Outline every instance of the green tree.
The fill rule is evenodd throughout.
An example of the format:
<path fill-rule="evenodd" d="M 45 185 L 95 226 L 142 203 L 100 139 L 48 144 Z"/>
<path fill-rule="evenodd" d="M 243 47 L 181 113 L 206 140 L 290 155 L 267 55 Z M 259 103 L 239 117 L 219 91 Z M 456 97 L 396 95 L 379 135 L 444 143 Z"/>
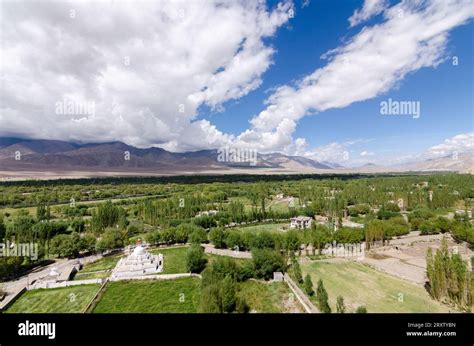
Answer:
<path fill-rule="evenodd" d="M 235 311 L 238 313 L 248 313 L 250 309 L 249 305 L 247 304 L 246 300 L 241 297 L 237 297 L 236 302 L 236 307 Z"/>
<path fill-rule="evenodd" d="M 160 231 L 156 230 L 154 231 L 149 232 L 145 235 L 145 239 L 147 243 L 152 244 L 159 244 L 162 239 L 162 235 Z"/>
<path fill-rule="evenodd" d="M 322 279 L 319 279 L 317 285 L 317 300 L 319 308 L 319 310 L 323 313 L 331 313 L 331 309 L 328 302 L 328 295 L 323 283 Z"/>
<path fill-rule="evenodd" d="M 221 261 L 217 266 L 215 265 L 220 261 L 218 260 L 210 265 L 202 272 L 201 289 L 201 294 L 199 312 L 212 313 L 232 312 L 236 310 L 243 312 L 249 311 L 244 301 L 237 299 L 237 291 L 235 275 L 233 274 L 233 270 L 227 261 Z M 231 270 L 226 272 L 226 268 Z"/>
<path fill-rule="evenodd" d="M 355 312 L 358 313 L 367 313 L 367 310 L 365 306 L 361 306 L 357 307 L 357 308 Z"/>
<path fill-rule="evenodd" d="M 337 313 L 345 313 L 346 309 L 344 302 L 344 298 L 342 296 L 338 296 L 337 299 L 336 305 L 336 309 Z"/>
<path fill-rule="evenodd" d="M 70 258 L 77 257 L 81 249 L 81 236 L 75 232 L 70 235 L 64 234 L 59 234 L 52 238 L 50 246 L 50 252 L 55 254 L 61 257 L 66 257 Z"/>
<path fill-rule="evenodd" d="M 292 262 L 291 260 L 292 269 L 292 273 L 297 283 L 303 283 L 303 281 L 302 272 L 298 261 L 296 258 L 296 256 L 292 256 Z"/>
<path fill-rule="evenodd" d="M 202 247 L 198 244 L 194 244 L 187 250 L 186 257 L 186 267 L 188 272 L 196 273 L 200 273 L 205 267 L 207 262 L 207 260 L 204 255 L 204 251 Z"/>
<path fill-rule="evenodd" d="M 283 256 L 278 252 L 274 250 L 266 249 L 253 249 L 252 252 L 252 260 L 254 265 L 255 275 L 258 278 L 262 278 L 267 280 L 273 277 L 273 272 L 286 272 L 286 262 Z"/>
<path fill-rule="evenodd" d="M 0 214 L 0 240 L 1 242 L 4 238 L 6 233 L 6 228 L 4 222 L 4 215 L 2 214 Z"/>
<path fill-rule="evenodd" d="M 221 306 L 220 291 L 219 287 L 216 283 L 212 285 L 208 285 L 201 288 L 200 303 L 199 308 L 199 312 L 204 313 L 218 313 L 222 312 Z"/>
<path fill-rule="evenodd" d="M 198 228 L 191 232 L 188 239 L 189 242 L 194 244 L 198 244 L 207 243 L 207 233 L 202 227 L 198 227 Z"/>
<path fill-rule="evenodd" d="M 38 221 L 45 220 L 46 218 L 46 206 L 43 204 L 41 204 L 37 206 L 36 213 L 36 217 Z"/>
<path fill-rule="evenodd" d="M 96 244 L 96 248 L 98 252 L 105 252 L 103 251 L 114 249 L 123 246 L 123 238 L 121 233 L 119 230 L 112 228 L 107 228 L 100 239 L 98 240 Z"/>
<path fill-rule="evenodd" d="M 84 250 L 90 252 L 95 252 L 96 248 L 96 244 L 97 240 L 96 238 L 93 234 L 87 233 L 85 234 L 83 234 L 81 241 L 81 250 Z"/>
<path fill-rule="evenodd" d="M 236 306 L 236 287 L 234 279 L 228 274 L 220 283 L 220 288 L 221 292 L 220 293 L 222 304 L 222 311 L 230 313 L 234 311 Z"/>
<path fill-rule="evenodd" d="M 308 294 L 310 296 L 314 295 L 313 284 L 311 278 L 309 274 L 306 274 L 305 278 L 304 279 L 304 289 L 307 295 Z"/>
<path fill-rule="evenodd" d="M 223 229 L 221 228 L 213 228 L 209 233 L 209 239 L 213 245 L 217 248 L 224 248 L 226 247 L 225 240 L 225 234 Z"/>
<path fill-rule="evenodd" d="M 293 253 L 297 252 L 300 250 L 301 242 L 300 236 L 297 230 L 291 230 L 286 233 L 286 237 L 285 241 L 286 249 L 288 252 Z"/>

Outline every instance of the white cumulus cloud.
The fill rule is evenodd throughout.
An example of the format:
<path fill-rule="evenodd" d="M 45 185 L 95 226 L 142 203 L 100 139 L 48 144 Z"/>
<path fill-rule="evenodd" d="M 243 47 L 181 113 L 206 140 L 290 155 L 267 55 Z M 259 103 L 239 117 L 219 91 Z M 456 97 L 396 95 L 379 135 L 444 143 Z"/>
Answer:
<path fill-rule="evenodd" d="M 387 0 L 365 0 L 362 8 L 355 11 L 353 15 L 349 18 L 350 26 L 352 27 L 358 25 L 358 24 L 367 20 L 373 16 L 379 14 L 385 10 L 388 6 Z"/>
<path fill-rule="evenodd" d="M 0 136 L 13 136 L 80 141 L 103 141 L 120 140 L 136 146 L 156 145 L 175 151 L 218 147 L 230 141 L 232 136 L 222 133 L 208 121 L 196 119 L 199 107 L 205 104 L 219 111 L 226 101 L 241 98 L 260 86 L 262 74 L 270 67 L 275 50 L 264 39 L 273 36 L 278 28 L 288 21 L 289 2 L 282 2 L 270 10 L 263 1 L 156 1 L 44 2 L 22 1 L 2 2 L 0 15 L 2 23 L 1 71 L 2 85 L 0 113 Z M 69 102 L 77 105 L 93 103 L 95 112 L 81 115 L 56 114 L 57 102 Z"/>
<path fill-rule="evenodd" d="M 428 151 L 429 156 L 444 156 L 449 155 L 455 152 L 461 153 L 463 152 L 474 151 L 474 132 L 466 133 L 457 135 L 451 138 L 447 139 L 442 143 L 438 145 L 432 146 Z"/>

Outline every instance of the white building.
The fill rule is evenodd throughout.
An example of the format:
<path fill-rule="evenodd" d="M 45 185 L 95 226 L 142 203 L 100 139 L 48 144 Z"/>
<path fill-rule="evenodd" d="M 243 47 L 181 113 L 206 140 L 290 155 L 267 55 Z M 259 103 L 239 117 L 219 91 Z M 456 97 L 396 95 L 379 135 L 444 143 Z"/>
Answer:
<path fill-rule="evenodd" d="M 145 249 L 142 245 L 137 245 L 131 254 L 128 256 L 120 259 L 112 273 L 112 277 L 130 277 L 143 275 L 148 274 L 155 274 L 159 273 L 163 271 L 163 255 L 161 254 L 155 255 L 148 252 Z"/>
<path fill-rule="evenodd" d="M 311 227 L 312 221 L 314 220 L 310 217 L 304 216 L 297 216 L 299 217 L 294 217 L 290 219 L 291 223 L 290 224 L 290 228 L 295 229 L 305 229 Z"/>
<path fill-rule="evenodd" d="M 273 272 L 273 281 L 276 282 L 283 282 L 284 280 L 284 274 L 281 272 Z"/>
<path fill-rule="evenodd" d="M 198 213 L 195 217 L 209 216 L 213 216 L 217 214 L 219 212 L 216 210 L 210 210 L 208 211 L 202 211 Z"/>

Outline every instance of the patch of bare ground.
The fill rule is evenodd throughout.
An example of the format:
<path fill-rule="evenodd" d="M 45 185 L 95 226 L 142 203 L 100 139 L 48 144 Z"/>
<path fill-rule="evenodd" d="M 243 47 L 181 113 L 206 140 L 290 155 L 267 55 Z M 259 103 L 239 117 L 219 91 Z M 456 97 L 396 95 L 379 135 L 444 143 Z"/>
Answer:
<path fill-rule="evenodd" d="M 408 235 L 390 241 L 391 244 L 371 249 L 361 261 L 362 263 L 367 264 L 378 270 L 415 283 L 419 285 L 423 286 L 426 280 L 426 256 L 427 250 L 431 247 L 434 251 L 440 246 L 442 237 L 446 237 L 450 251 L 458 252 L 462 257 L 470 263 L 470 259 L 474 252 L 468 248 L 467 243 L 456 243 L 450 234 L 420 235 L 419 232 L 413 232 Z"/>

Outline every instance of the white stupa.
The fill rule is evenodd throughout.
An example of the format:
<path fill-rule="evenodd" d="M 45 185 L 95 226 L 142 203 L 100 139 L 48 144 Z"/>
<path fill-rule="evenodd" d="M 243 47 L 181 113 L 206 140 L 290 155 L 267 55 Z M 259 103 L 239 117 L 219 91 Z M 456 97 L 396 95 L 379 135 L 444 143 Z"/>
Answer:
<path fill-rule="evenodd" d="M 161 254 L 155 255 L 147 252 L 145 248 L 139 243 L 134 249 L 132 253 L 126 257 L 120 259 L 117 264 L 112 273 L 112 277 L 128 277 L 159 273 L 163 271 L 163 255 Z"/>

